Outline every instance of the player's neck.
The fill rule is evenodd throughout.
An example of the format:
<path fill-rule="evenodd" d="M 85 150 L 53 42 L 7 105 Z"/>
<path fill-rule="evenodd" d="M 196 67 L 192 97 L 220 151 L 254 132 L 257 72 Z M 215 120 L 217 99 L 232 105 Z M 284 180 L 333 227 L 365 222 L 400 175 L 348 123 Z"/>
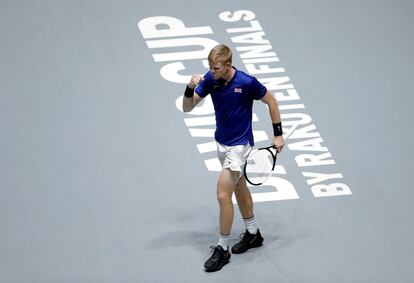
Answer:
<path fill-rule="evenodd" d="M 226 75 L 226 76 L 223 77 L 224 81 L 225 79 L 225 84 L 227 84 L 233 77 L 235 73 L 235 69 L 232 67 L 231 67 Z"/>

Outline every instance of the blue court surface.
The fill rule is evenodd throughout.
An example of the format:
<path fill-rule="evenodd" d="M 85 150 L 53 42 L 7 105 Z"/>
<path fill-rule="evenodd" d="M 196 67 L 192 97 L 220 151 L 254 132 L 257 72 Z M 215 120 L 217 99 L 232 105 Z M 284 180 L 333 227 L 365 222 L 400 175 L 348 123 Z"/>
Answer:
<path fill-rule="evenodd" d="M 0 282 L 239 282 L 287 282 L 291 283 L 358 282 L 414 282 L 413 205 L 413 126 L 414 4 L 410 1 L 233 1 L 48 1 L 2 1 L 0 8 Z M 265 239 L 262 247 L 240 255 L 232 255 L 230 263 L 217 273 L 205 273 L 202 265 L 210 255 L 210 246 L 217 244 L 219 211 L 215 191 L 219 168 L 214 140 L 214 111 L 209 97 L 191 113 L 183 113 L 180 106 L 183 92 L 191 74 L 208 72 L 206 61 L 209 50 L 220 42 L 233 49 L 233 66 L 257 77 L 278 100 L 285 131 L 291 131 L 272 178 L 263 186 L 251 188 L 257 224 Z M 272 133 L 271 122 L 265 105 L 259 101 L 254 104 L 254 133 L 257 147 L 269 145 Z M 230 241 L 233 246 L 245 228 L 237 207 Z"/>

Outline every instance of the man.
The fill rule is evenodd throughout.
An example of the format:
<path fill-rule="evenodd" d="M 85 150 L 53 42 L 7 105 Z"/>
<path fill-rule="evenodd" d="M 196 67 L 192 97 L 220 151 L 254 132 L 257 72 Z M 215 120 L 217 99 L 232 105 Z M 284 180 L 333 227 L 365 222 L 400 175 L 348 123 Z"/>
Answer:
<path fill-rule="evenodd" d="M 222 168 L 217 184 L 217 198 L 220 209 L 220 233 L 217 245 L 214 249 L 211 256 L 204 265 L 206 271 L 217 271 L 229 262 L 231 255 L 228 249 L 228 242 L 234 215 L 232 196 L 234 191 L 240 211 L 245 223 L 246 231 L 241 241 L 232 247 L 232 253 L 237 254 L 262 245 L 263 239 L 255 223 L 252 198 L 243 175 L 243 167 L 254 143 L 252 131 L 252 109 L 254 100 L 260 100 L 267 104 L 273 125 L 274 135 L 272 143 L 280 153 L 284 145 L 279 108 L 276 100 L 256 78 L 236 69 L 232 65 L 232 52 L 226 45 L 217 45 L 210 52 L 208 58 L 210 69 L 204 76 L 194 74 L 187 86 L 183 98 L 183 112 L 189 112 L 205 97 L 210 93 L 214 105 L 216 120 L 216 126 L 215 139 L 217 143 L 218 155 Z"/>

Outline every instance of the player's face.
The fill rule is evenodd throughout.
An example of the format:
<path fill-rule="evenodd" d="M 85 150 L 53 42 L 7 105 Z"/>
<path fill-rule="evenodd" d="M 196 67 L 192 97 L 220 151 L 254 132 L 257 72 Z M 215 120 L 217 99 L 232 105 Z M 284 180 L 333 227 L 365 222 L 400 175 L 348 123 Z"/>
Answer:
<path fill-rule="evenodd" d="M 210 65 L 210 71 L 213 76 L 213 77 L 215 80 L 226 77 L 228 73 L 230 68 L 230 64 L 228 62 L 227 64 L 220 62 L 210 62 L 209 67 Z"/>

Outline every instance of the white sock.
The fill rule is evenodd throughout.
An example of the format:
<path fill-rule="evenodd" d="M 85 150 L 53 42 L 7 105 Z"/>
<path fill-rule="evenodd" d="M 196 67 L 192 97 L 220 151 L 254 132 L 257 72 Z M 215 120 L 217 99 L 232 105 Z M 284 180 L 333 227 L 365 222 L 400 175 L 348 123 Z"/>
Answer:
<path fill-rule="evenodd" d="M 230 234 L 226 235 L 224 235 L 220 234 L 218 242 L 218 246 L 219 245 L 225 250 L 229 249 L 228 248 L 228 243 L 230 236 Z"/>
<path fill-rule="evenodd" d="M 252 218 L 243 218 L 245 225 L 247 231 L 251 234 L 256 234 L 258 230 L 256 225 L 254 216 L 250 217 Z"/>

